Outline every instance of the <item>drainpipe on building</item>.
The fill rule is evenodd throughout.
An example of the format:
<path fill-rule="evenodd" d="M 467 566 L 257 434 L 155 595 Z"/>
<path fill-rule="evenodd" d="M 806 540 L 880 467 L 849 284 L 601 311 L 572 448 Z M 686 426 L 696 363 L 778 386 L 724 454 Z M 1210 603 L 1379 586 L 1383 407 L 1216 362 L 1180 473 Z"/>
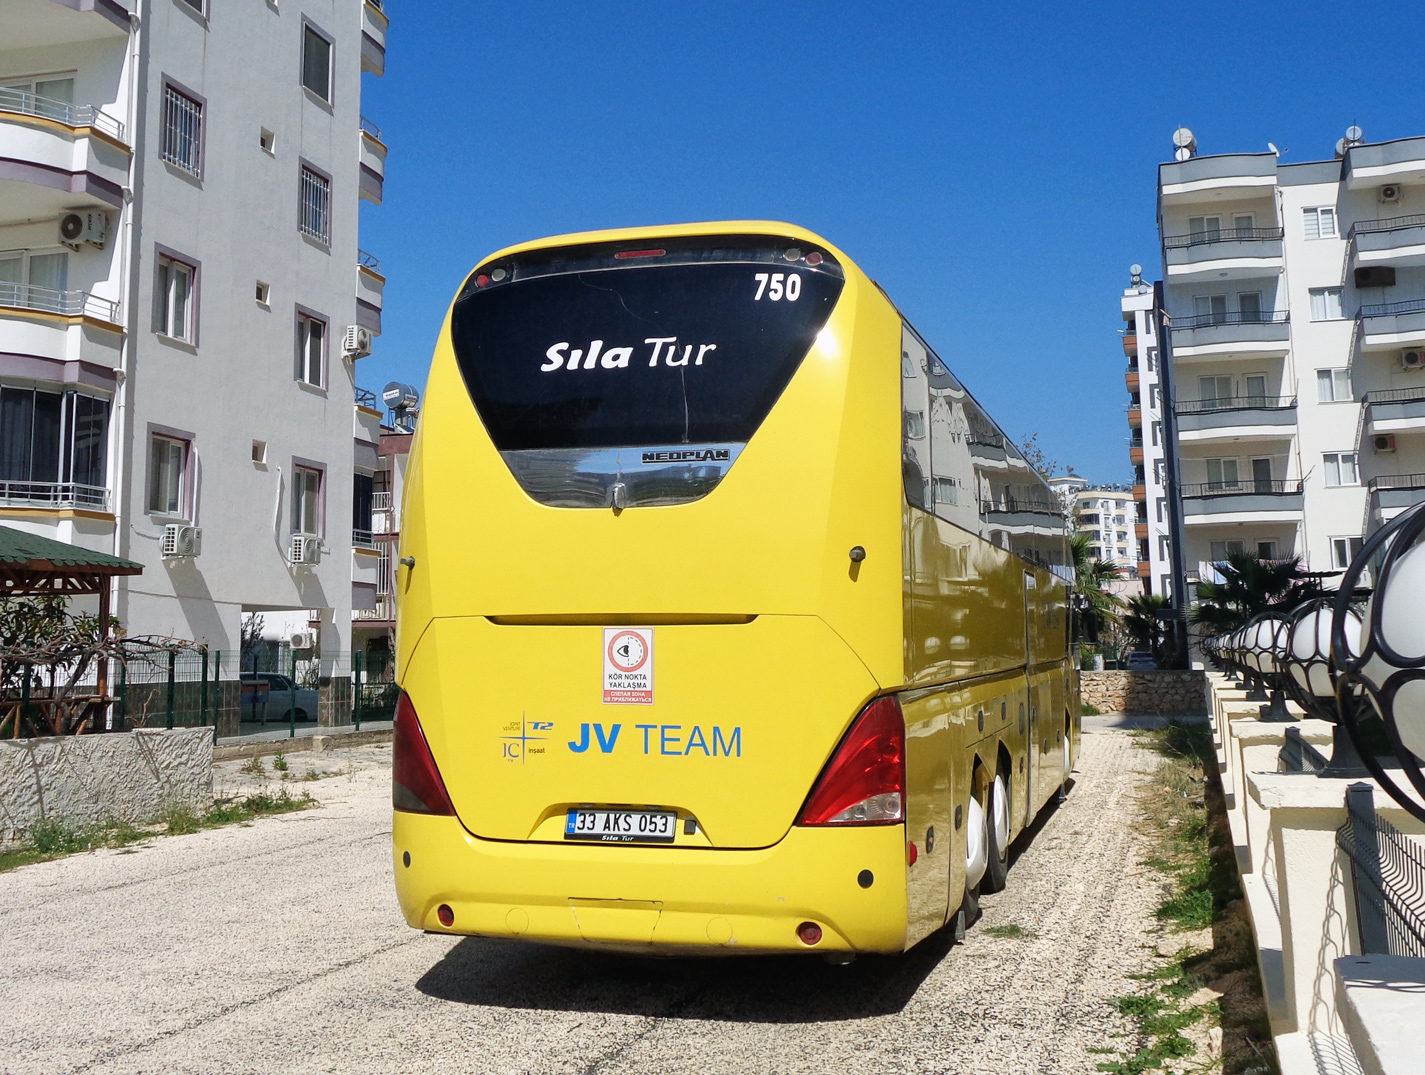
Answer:
<path fill-rule="evenodd" d="M 1154 282 L 1154 308 L 1152 312 L 1159 349 L 1159 380 L 1163 415 L 1164 483 L 1170 518 L 1169 548 L 1172 589 L 1173 615 L 1170 621 L 1176 648 L 1191 663 L 1188 646 L 1187 613 L 1187 585 L 1182 543 L 1183 509 L 1179 478 L 1178 439 L 1173 382 L 1173 365 L 1171 343 L 1171 319 L 1165 309 L 1163 281 Z"/>

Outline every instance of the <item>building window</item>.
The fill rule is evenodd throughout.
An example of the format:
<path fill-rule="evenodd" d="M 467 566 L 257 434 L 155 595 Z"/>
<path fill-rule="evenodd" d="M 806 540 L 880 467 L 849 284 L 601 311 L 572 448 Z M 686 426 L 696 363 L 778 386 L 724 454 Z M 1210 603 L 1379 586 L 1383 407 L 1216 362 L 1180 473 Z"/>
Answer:
<path fill-rule="evenodd" d="M 49 252 L 39 253 L 27 250 L 0 253 L 0 305 L 58 313 L 81 312 L 69 309 L 69 300 L 66 296 L 68 259 L 67 252 Z"/>
<path fill-rule="evenodd" d="M 1240 488 L 1239 461 L 1235 458 L 1216 459 L 1210 458 L 1205 461 L 1209 485 L 1212 490 L 1234 490 Z"/>
<path fill-rule="evenodd" d="M 1325 483 L 1328 487 L 1359 485 L 1356 452 L 1347 453 L 1327 453 L 1323 455 Z"/>
<path fill-rule="evenodd" d="M 308 167 L 302 166 L 300 176 L 300 213 L 299 228 L 302 233 L 323 243 L 330 243 L 330 222 L 331 186 L 328 178 Z M 1337 290 L 1339 307 L 1339 288 Z"/>
<path fill-rule="evenodd" d="M 1197 296 L 1193 298 L 1195 316 L 1207 319 L 1205 323 L 1212 324 L 1222 324 L 1227 322 L 1227 295 L 1211 295 L 1209 296 Z"/>
<path fill-rule="evenodd" d="M 302 85 L 324 101 L 331 102 L 332 42 L 326 37 L 310 25 L 305 25 L 303 40 L 302 75 Z"/>
<path fill-rule="evenodd" d="M 1160 386 L 1156 384 L 1149 385 L 1149 392 L 1150 408 L 1157 410 L 1161 408 L 1161 393 Z"/>
<path fill-rule="evenodd" d="M 270 155 L 275 154 L 275 132 L 265 128 L 260 128 L 259 135 L 259 146 L 262 151 Z"/>
<path fill-rule="evenodd" d="M 265 441 L 254 439 L 251 443 L 251 461 L 255 464 L 266 466 L 267 445 Z"/>
<path fill-rule="evenodd" d="M 1151 422 L 1151 444 L 1155 447 L 1160 446 L 1162 440 L 1163 424 L 1161 420 L 1155 420 Z"/>
<path fill-rule="evenodd" d="M 1239 320 L 1244 323 L 1259 323 L 1262 319 L 1261 292 L 1256 292 L 1238 293 L 1238 300 Z"/>
<path fill-rule="evenodd" d="M 1167 502 L 1166 497 L 1158 497 L 1156 500 L 1156 511 L 1157 521 L 1162 523 L 1167 521 Z"/>
<path fill-rule="evenodd" d="M 171 85 L 165 85 L 163 102 L 164 118 L 161 147 L 161 159 L 196 177 L 201 177 L 202 104 L 177 90 Z"/>
<path fill-rule="evenodd" d="M 1334 537 L 1330 539 L 1332 551 L 1332 567 L 1341 571 L 1349 568 L 1352 562 L 1359 553 L 1363 544 L 1363 537 Z"/>
<path fill-rule="evenodd" d="M 1189 217 L 1189 232 L 1193 241 L 1213 241 L 1221 238 L 1221 216 L 1212 216 Z"/>
<path fill-rule="evenodd" d="M 372 475 L 356 473 L 353 478 L 353 514 L 352 523 L 354 544 L 369 546 L 372 542 L 373 520 L 373 502 L 374 484 Z"/>
<path fill-rule="evenodd" d="M 1332 207 L 1313 207 L 1303 209 L 1304 233 L 1306 239 L 1311 240 L 1337 237 L 1337 231 L 1336 210 Z"/>
<path fill-rule="evenodd" d="M 151 449 L 148 509 L 151 513 L 164 515 L 185 516 L 187 499 L 187 467 L 189 442 L 164 435 L 154 435 L 151 440 Z"/>
<path fill-rule="evenodd" d="M 304 314 L 299 314 L 297 320 L 296 380 L 321 388 L 324 384 L 325 348 L 327 333 L 327 322 Z"/>
<path fill-rule="evenodd" d="M 1319 402 L 1331 402 L 1350 401 L 1353 397 L 1349 368 L 1317 369 L 1318 397 Z"/>
<path fill-rule="evenodd" d="M 255 297 L 257 304 L 267 308 L 270 304 L 270 287 L 267 283 L 257 280 L 255 288 Z"/>
<path fill-rule="evenodd" d="M 320 536 L 321 513 L 320 509 L 323 472 L 316 468 L 297 466 L 294 470 L 293 483 L 292 528 L 294 533 L 309 536 Z"/>
<path fill-rule="evenodd" d="M 1166 535 L 1159 535 L 1159 558 L 1166 561 L 1169 557 L 1170 551 L 1169 537 Z"/>
<path fill-rule="evenodd" d="M 1229 557 L 1245 555 L 1246 550 L 1244 541 L 1239 540 L 1227 540 L 1210 542 L 1210 556 L 1213 563 L 1220 563 L 1227 561 Z"/>
<path fill-rule="evenodd" d="M 0 389 L 0 499 L 33 503 L 76 504 L 103 509 L 107 507 L 106 461 L 108 401 L 81 394 L 6 386 Z"/>
<path fill-rule="evenodd" d="M 1341 319 L 1343 315 L 1342 310 L 1342 289 L 1339 287 L 1310 289 L 1311 319 L 1315 321 Z"/>
<path fill-rule="evenodd" d="M 195 267 L 161 254 L 158 260 L 158 266 L 155 296 L 155 331 L 170 338 L 190 342 L 194 339 L 192 314 L 195 276 Z"/>

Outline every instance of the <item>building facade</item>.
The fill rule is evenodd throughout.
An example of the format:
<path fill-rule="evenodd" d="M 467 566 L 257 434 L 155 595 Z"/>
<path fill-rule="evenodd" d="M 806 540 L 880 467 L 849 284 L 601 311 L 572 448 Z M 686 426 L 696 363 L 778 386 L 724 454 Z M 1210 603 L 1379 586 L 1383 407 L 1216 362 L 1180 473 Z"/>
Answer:
<path fill-rule="evenodd" d="M 1275 152 L 1198 156 L 1189 134 L 1182 131 L 1180 160 L 1159 166 L 1158 196 L 1164 306 L 1170 321 L 1172 407 L 1176 424 L 1185 565 L 1189 580 L 1211 573 L 1211 565 L 1238 551 L 1269 560 L 1297 555 L 1311 571 L 1344 568 L 1364 537 L 1409 504 L 1425 498 L 1425 137 L 1368 144 L 1353 127 L 1332 160 L 1283 164 Z M 1145 441 L 1145 504 L 1152 555 L 1155 506 L 1146 486 L 1151 477 Z M 1124 295 L 1123 310 L 1142 329 L 1138 300 Z"/>
<path fill-rule="evenodd" d="M 1136 505 L 1134 488 L 1120 485 L 1092 485 L 1085 479 L 1071 474 L 1050 479 L 1049 483 L 1064 504 L 1065 511 L 1075 529 L 1088 538 L 1089 556 L 1120 567 L 1125 582 L 1138 576 L 1137 545 L 1135 534 Z M 1135 584 L 1127 588 L 1135 592 L 1141 592 Z"/>
<path fill-rule="evenodd" d="M 197 638 L 231 654 L 245 613 L 312 624 L 321 651 L 337 653 L 349 644 L 354 577 L 364 577 L 352 543 L 353 501 L 363 462 L 374 473 L 375 455 L 353 446 L 356 365 L 380 330 L 380 268 L 358 248 L 358 203 L 380 201 L 386 147 L 360 112 L 362 74 L 383 71 L 386 17 L 375 0 L 294 0 L 282 3 L 226 4 L 200 0 L 0 0 L 0 280 L 0 521 L 141 562 L 145 573 L 117 585 L 114 608 L 129 633 Z"/>
<path fill-rule="evenodd" d="M 1119 303 L 1123 322 L 1123 348 L 1127 361 L 1125 383 L 1128 393 L 1129 458 L 1134 471 L 1133 500 L 1133 528 L 1137 573 L 1145 592 L 1164 597 L 1172 596 L 1172 553 L 1170 537 L 1173 522 L 1167 490 L 1166 472 L 1168 420 L 1164 406 L 1164 383 L 1153 288 L 1142 281 L 1141 272 L 1135 272 Z"/>

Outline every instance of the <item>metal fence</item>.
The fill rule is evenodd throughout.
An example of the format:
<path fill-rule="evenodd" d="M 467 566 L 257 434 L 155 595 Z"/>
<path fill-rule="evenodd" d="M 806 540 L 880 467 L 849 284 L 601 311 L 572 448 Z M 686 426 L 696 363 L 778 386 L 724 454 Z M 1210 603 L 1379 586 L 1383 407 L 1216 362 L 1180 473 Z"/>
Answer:
<path fill-rule="evenodd" d="M 1362 782 L 1352 784 L 1346 789 L 1347 821 L 1337 832 L 1337 845 L 1349 858 L 1362 954 L 1386 954 L 1420 958 L 1425 957 L 1425 850 L 1374 811 L 1372 785 Z"/>

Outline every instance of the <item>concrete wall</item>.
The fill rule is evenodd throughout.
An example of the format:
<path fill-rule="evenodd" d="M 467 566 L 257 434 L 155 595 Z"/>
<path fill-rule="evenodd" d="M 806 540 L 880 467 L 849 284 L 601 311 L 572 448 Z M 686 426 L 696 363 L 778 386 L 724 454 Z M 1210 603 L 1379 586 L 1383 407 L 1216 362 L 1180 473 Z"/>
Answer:
<path fill-rule="evenodd" d="M 1200 715 L 1208 712 L 1207 680 L 1204 671 L 1085 671 L 1081 673 L 1082 702 L 1096 706 L 1100 711 L 1155 715 Z"/>
<path fill-rule="evenodd" d="M 11 840 L 41 819 L 60 819 L 80 824 L 122 819 L 140 823 L 152 820 L 173 804 L 201 812 L 212 803 L 212 729 L 196 728 L 0 741 L 0 841 Z"/>

